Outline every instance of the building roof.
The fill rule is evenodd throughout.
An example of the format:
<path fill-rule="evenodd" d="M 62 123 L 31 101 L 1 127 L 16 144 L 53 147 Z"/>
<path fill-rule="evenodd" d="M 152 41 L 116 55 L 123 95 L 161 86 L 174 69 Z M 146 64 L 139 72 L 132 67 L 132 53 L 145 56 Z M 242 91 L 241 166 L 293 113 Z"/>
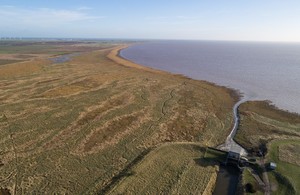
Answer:
<path fill-rule="evenodd" d="M 276 167 L 277 166 L 276 163 L 272 162 L 270 162 L 270 166 L 272 167 Z"/>

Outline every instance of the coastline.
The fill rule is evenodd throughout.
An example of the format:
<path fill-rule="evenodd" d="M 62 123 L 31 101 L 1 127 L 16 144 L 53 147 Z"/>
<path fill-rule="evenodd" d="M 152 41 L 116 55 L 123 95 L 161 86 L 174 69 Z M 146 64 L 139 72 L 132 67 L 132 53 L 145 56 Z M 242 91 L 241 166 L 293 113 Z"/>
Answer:
<path fill-rule="evenodd" d="M 238 97 L 233 108 L 233 112 L 234 120 L 232 124 L 232 130 L 225 141 L 225 145 L 229 143 L 236 143 L 236 145 L 240 146 L 244 152 L 243 153 L 247 155 L 248 152 L 252 150 L 245 144 L 245 140 L 248 140 L 250 136 L 250 138 L 257 141 L 261 145 L 265 144 L 265 141 L 269 145 L 273 139 L 278 139 L 279 137 L 276 138 L 276 132 L 270 132 L 269 138 L 262 142 L 260 132 L 268 132 L 268 128 L 264 129 L 261 129 L 254 125 L 251 130 L 251 128 L 247 130 L 247 126 L 253 124 L 261 124 L 265 125 L 266 119 L 271 119 L 275 121 L 288 123 L 289 124 L 297 124 L 298 121 L 300 121 L 300 117 L 299 113 L 291 112 L 291 111 L 278 108 L 275 104 L 268 100 L 261 101 L 259 100 L 251 100 L 239 93 L 239 91 L 228 87 L 221 86 L 217 84 L 206 81 L 193 79 L 183 75 L 179 75 L 182 77 L 201 82 L 205 82 L 212 85 L 222 88 L 223 87 L 229 90 L 226 92 L 231 92 Z M 129 62 L 130 67 L 138 67 L 139 69 L 148 70 L 153 72 L 153 69 L 131 62 Z M 120 62 L 128 62 L 128 60 L 124 58 L 120 55 L 120 51 L 128 47 L 119 48 L 115 57 L 123 60 Z M 259 116 L 263 118 L 263 121 L 256 120 L 250 117 L 254 115 Z M 214 186 L 210 189 L 216 189 L 215 187 L 217 184 L 217 180 L 215 177 L 214 182 Z M 154 71 L 154 73 L 159 72 L 159 73 L 163 72 L 165 74 L 167 73 L 176 76 L 176 74 L 160 71 Z M 243 181 L 239 176 L 239 182 Z M 243 134 L 247 136 L 243 139 Z M 267 157 L 267 160 L 270 160 L 270 157 Z M 276 128 L 274 127 L 271 123 L 271 127 Z M 254 142 L 252 146 L 255 147 Z M 132 66 L 133 63 L 136 66 Z M 285 139 L 291 139 L 291 137 Z M 239 109 L 240 105 L 242 107 Z M 124 65 L 123 63 L 120 64 Z M 293 138 L 296 139 L 296 137 Z"/>
<path fill-rule="evenodd" d="M 141 65 L 128 60 L 124 58 L 120 55 L 121 50 L 125 49 L 131 45 L 121 45 L 111 50 L 107 56 L 109 59 L 123 66 L 139 69 L 152 72 L 155 73 L 166 74 L 166 72 L 154 69 L 147 67 Z"/>
<path fill-rule="evenodd" d="M 4 112 L 0 118 L 0 125 L 6 135 L 1 138 L 4 148 L 13 141 L 17 150 L 22 151 L 22 157 L 11 152 L 2 155 L 0 161 L 1 168 L 6 170 L 0 176 L 9 179 L 2 184 L 11 191 L 19 192 L 23 189 L 29 192 L 38 190 L 40 185 L 47 185 L 48 180 L 57 181 L 66 180 L 75 182 L 67 186 L 60 183 L 45 190 L 49 192 L 65 193 L 60 189 L 67 189 L 68 193 L 95 193 L 102 189 L 117 189 L 121 193 L 124 185 L 127 189 L 143 189 L 144 183 L 138 181 L 149 181 L 147 192 L 157 194 L 156 189 L 174 189 L 190 191 L 212 192 L 215 185 L 217 174 L 217 163 L 212 161 L 208 164 L 203 164 L 206 147 L 215 147 L 224 142 L 233 126 L 232 108 L 240 97 L 238 91 L 203 80 L 192 79 L 183 75 L 157 70 L 123 59 L 121 50 L 129 46 L 124 44 L 112 44 L 111 48 L 98 48 L 89 52 L 84 52 L 63 64 L 45 63 L 43 59 L 35 62 L 40 69 L 17 69 L 20 64 L 8 65 L 12 73 L 0 81 L 3 91 L 1 108 Z M 279 138 L 294 138 L 298 140 L 300 136 L 300 118 L 293 118 L 285 112 L 280 113 L 272 110 L 267 103 L 247 102 L 239 108 L 242 124 L 238 132 L 244 132 L 245 144 L 249 138 L 265 138 L 269 140 Z M 13 185 L 14 177 L 7 177 L 19 167 L 18 181 L 22 182 L 41 174 L 48 174 L 47 179 L 31 186 Z M 38 165 L 33 164 L 38 157 L 46 168 L 36 172 Z M 82 185 L 74 185 L 83 175 L 87 176 Z M 159 148 L 144 157 L 144 152 L 153 148 Z M 163 164 L 175 167 L 165 171 Z M 18 165 L 13 164 L 17 157 L 21 158 Z M 160 164 L 153 165 L 153 159 L 160 160 Z M 53 161 L 58 162 L 56 169 L 52 169 Z M 177 185 L 179 180 L 175 179 L 183 174 L 180 181 L 183 185 Z M 283 137 L 278 134 L 290 129 Z M 89 167 L 99 167 L 103 172 Z M 73 172 L 75 167 L 78 174 L 68 174 Z M 58 177 L 57 172 L 67 173 Z M 54 157 L 46 160 L 43 156 Z M 256 124 L 262 124 L 261 128 L 257 128 Z M 285 123 L 276 123 L 280 119 Z M 2 71 L 8 67 L 0 67 Z M 131 179 L 141 178 L 136 181 Z M 14 132 L 12 137 L 10 131 Z M 269 127 L 270 131 L 264 127 Z"/>
<path fill-rule="evenodd" d="M 224 86 L 210 81 L 204 80 L 195 79 L 182 74 L 177 74 L 170 72 L 162 70 L 160 70 L 148 67 L 136 63 L 123 57 L 121 54 L 121 51 L 131 46 L 130 44 L 125 44 L 127 45 L 120 46 L 114 49 L 109 53 L 107 57 L 112 60 L 121 65 L 125 66 L 139 69 L 152 72 L 154 73 L 167 74 L 177 76 L 188 79 L 196 81 L 204 82 L 209 84 L 215 86 L 227 89 L 229 93 L 233 93 L 230 95 L 235 99 L 236 103 L 243 100 L 244 98 L 244 102 L 241 105 L 248 102 L 256 102 L 260 104 L 262 103 L 267 105 L 270 109 L 276 111 L 274 112 L 286 113 L 286 114 L 300 117 L 300 113 L 291 111 L 286 109 L 280 108 L 274 103 L 270 100 L 262 100 L 252 99 L 242 95 L 244 94 L 238 89 L 233 88 L 229 86 Z"/>
<path fill-rule="evenodd" d="M 157 188 L 165 187 L 168 189 L 173 186 L 182 188 L 174 179 L 183 172 L 191 176 L 181 181 L 188 186 L 187 190 L 200 189 L 211 193 L 215 185 L 216 169 L 217 165 L 213 162 L 203 168 L 203 157 L 207 146 L 214 147 L 224 142 L 233 125 L 232 108 L 240 97 L 238 91 L 203 80 L 192 79 L 183 75 L 170 73 L 165 71 L 155 70 L 122 58 L 120 51 L 129 45 L 121 44 L 105 49 L 99 49 L 84 53 L 73 58 L 68 62 L 51 66 L 44 64 L 39 65 L 44 71 L 29 72 L 24 70 L 23 75 L 17 76 L 13 73 L 0 83 L 5 93 L 1 98 L 4 102 L 1 106 L 5 114 L 0 115 L 0 121 L 6 135 L 2 138 L 4 145 L 6 140 L 14 139 L 17 149 L 30 148 L 25 153 L 24 162 L 31 163 L 36 155 L 50 156 L 60 160 L 56 169 L 45 170 L 52 181 L 68 180 L 77 182 L 82 174 L 71 175 L 65 174 L 57 178 L 56 171 L 68 173 L 70 163 L 77 162 L 72 168 L 76 167 L 76 172 L 88 175 L 83 184 L 89 188 L 71 184 L 68 191 L 72 193 L 78 192 L 82 193 L 88 189 L 90 193 L 117 184 L 117 189 L 125 183 L 127 187 L 142 188 L 145 183 L 130 182 L 132 178 L 137 178 L 146 171 L 150 171 L 143 178 L 152 183 Z M 245 123 L 255 115 L 261 121 L 250 121 L 249 124 L 266 123 L 266 118 L 287 119 L 286 124 L 297 122 L 300 118 L 292 118 L 269 109 L 267 103 L 255 103 L 247 102 L 239 111 Z M 8 170 L 0 176 L 5 177 L 17 167 L 21 170 L 29 170 L 24 174 L 18 174 L 19 181 L 26 181 L 27 178 L 34 177 L 36 166 L 29 166 L 23 162 L 15 166 L 11 166 L 15 159 L 12 153 L 6 153 L 0 161 L 2 168 Z M 154 169 L 149 169 L 144 164 L 159 159 L 172 165 L 174 160 L 180 164 L 167 172 L 162 166 L 149 166 Z M 104 171 L 109 165 L 114 165 L 107 173 L 85 169 L 93 166 L 102 166 Z M 155 146 L 161 149 L 146 156 L 146 161 L 141 158 L 146 150 Z M 257 126 L 246 129 L 242 124 L 239 130 L 244 130 L 247 139 Z M 166 174 L 171 174 L 162 180 L 168 179 L 173 184 L 166 186 L 157 179 Z M 41 163 L 48 167 L 53 165 L 51 160 L 41 158 Z M 14 137 L 10 136 L 9 122 L 13 122 Z M 46 189 L 55 192 L 60 192 L 60 185 Z M 25 187 L 28 192 L 33 191 L 37 185 Z M 187 144 L 183 147 L 178 142 L 195 143 L 199 145 Z M 12 192 L 14 187 L 9 183 L 4 183 Z M 171 147 L 165 148 L 160 146 L 170 143 Z M 137 171 L 137 167 L 146 167 L 143 171 Z M 21 187 L 16 184 L 15 191 L 19 192 Z M 47 123 L 37 123 L 37 119 L 44 122 L 47 118 Z M 67 154 L 72 154 L 72 158 L 66 158 Z M 65 146 L 72 145 L 71 151 Z M 189 178 L 196 178 L 191 183 Z M 23 124 L 31 125 L 23 128 Z M 42 185 L 48 181 L 42 180 Z M 50 131 L 56 133 L 48 135 Z M 199 187 L 199 183 L 206 184 Z M 149 188 L 149 192 L 156 192 Z"/>
<path fill-rule="evenodd" d="M 131 68 L 135 68 L 146 71 L 159 74 L 171 75 L 182 78 L 198 82 L 200 82 L 208 84 L 212 86 L 219 87 L 227 90 L 227 91 L 234 100 L 234 106 L 240 102 L 242 103 L 239 106 L 239 107 L 248 103 L 254 103 L 254 104 L 264 108 L 272 112 L 275 112 L 276 115 L 279 115 L 291 117 L 300 117 L 300 114 L 295 112 L 290 112 L 292 111 L 282 109 L 276 106 L 272 101 L 268 100 L 252 100 L 244 96 L 243 95 L 239 90 L 225 86 L 219 85 L 219 84 L 204 80 L 199 80 L 191 78 L 185 75 L 179 74 L 174 74 L 174 73 L 161 70 L 159 70 L 144 66 L 131 61 L 125 58 L 120 54 L 122 50 L 127 48 L 131 46 L 128 43 L 127 45 L 123 45 L 115 48 L 109 52 L 110 53 L 106 56 L 110 59 L 123 66 L 125 66 Z M 239 145 L 239 141 L 234 136 L 233 140 L 237 142 Z M 235 124 L 235 119 L 233 119 L 233 122 L 231 128 L 233 128 Z M 235 136 L 238 132 L 238 126 L 237 129 Z M 240 113 L 239 109 L 237 112 Z M 233 114 L 234 117 L 235 113 L 231 113 Z"/>
<path fill-rule="evenodd" d="M 243 97 L 239 91 L 234 89 L 223 86 L 221 86 L 211 82 L 203 80 L 198 80 L 190 78 L 184 75 L 176 74 L 169 72 L 157 70 L 140 65 L 130 61 L 121 56 L 120 53 L 122 49 L 126 49 L 129 45 L 125 45 L 112 50 L 107 56 L 110 59 L 118 63 L 118 64 L 132 68 L 135 68 L 140 69 L 145 71 L 149 71 L 153 73 L 169 75 L 186 79 L 196 82 L 205 83 L 212 86 L 219 88 L 225 89 L 226 91 L 233 100 L 233 114 L 232 112 L 233 120 L 230 128 L 229 137 L 232 133 L 232 129 L 235 128 L 236 124 L 236 113 L 234 113 L 234 107 L 241 102 L 245 101 L 247 100 L 243 100 Z M 209 183 L 205 190 L 205 193 L 214 193 L 217 183 L 217 179 L 219 172 L 220 167 L 218 170 L 211 178 Z M 227 143 L 226 139 L 222 144 L 226 144 Z"/>
<path fill-rule="evenodd" d="M 212 86 L 219 87 L 227 90 L 231 97 L 234 99 L 235 103 L 236 103 L 241 100 L 242 100 L 243 96 L 241 92 L 239 90 L 225 86 L 222 86 L 212 82 L 204 80 L 200 80 L 194 79 L 182 74 L 177 74 L 170 72 L 162 70 L 160 70 L 144 66 L 140 64 L 138 64 L 125 58 L 120 54 L 122 50 L 127 48 L 131 46 L 127 44 L 128 45 L 125 45 L 119 46 L 111 50 L 107 56 L 109 59 L 113 61 L 122 66 L 128 67 L 130 68 L 134 68 L 155 73 L 167 75 L 170 75 L 189 80 L 208 84 Z"/>
<path fill-rule="evenodd" d="M 235 142 L 239 145 L 245 148 L 240 142 L 240 141 L 236 136 L 243 128 L 236 126 L 237 121 L 241 121 L 240 120 L 241 115 L 244 115 L 245 110 L 239 109 L 240 107 L 244 107 L 249 104 L 258 110 L 249 110 L 249 112 L 255 112 L 264 116 L 268 116 L 277 120 L 282 121 L 287 121 L 292 122 L 287 118 L 291 119 L 295 119 L 295 122 L 300 117 L 300 113 L 293 112 L 279 108 L 273 102 L 269 100 L 257 100 L 248 98 L 242 95 L 239 90 L 225 86 L 222 86 L 212 82 L 204 80 L 200 80 L 194 79 L 184 75 L 179 74 L 175 74 L 170 72 L 158 70 L 141 65 L 133 62 L 127 59 L 120 55 L 121 50 L 125 49 L 131 45 L 126 45 L 117 48 L 113 50 L 109 54 L 109 58 L 114 61 L 121 65 L 148 71 L 155 73 L 172 75 L 191 80 L 206 83 L 212 86 L 219 87 L 227 90 L 227 91 L 234 100 L 233 111 L 232 115 L 234 116 L 231 128 L 232 130 L 228 136 Z M 225 142 L 218 146 L 226 144 L 228 137 Z M 235 109 L 235 106 L 239 107 Z"/>
<path fill-rule="evenodd" d="M 121 65 L 142 70 L 147 71 L 158 74 L 172 75 L 178 77 L 198 82 L 209 84 L 209 85 L 222 88 L 226 90 L 234 100 L 233 110 L 237 103 L 239 106 L 237 107 L 243 107 L 251 103 L 258 111 L 251 110 L 248 111 L 266 116 L 275 117 L 276 120 L 284 122 L 289 121 L 288 118 L 299 118 L 300 114 L 295 112 L 290 112 L 292 111 L 282 109 L 276 106 L 272 101 L 268 100 L 252 100 L 242 95 L 239 90 L 225 86 L 222 86 L 212 82 L 204 80 L 200 80 L 194 79 L 184 75 L 171 73 L 166 71 L 158 70 L 141 65 L 133 62 L 121 56 L 121 50 L 128 48 L 131 45 L 124 45 L 111 50 L 107 57 L 112 60 Z M 243 127 L 238 127 L 244 124 L 244 122 L 240 122 L 239 126 L 236 127 L 235 127 L 236 123 L 236 114 L 232 111 L 233 119 L 230 134 L 233 133 L 233 129 L 236 129 L 232 137 L 232 141 L 243 148 L 245 154 L 247 153 L 249 148 L 245 145 L 243 145 L 240 139 L 238 134 L 241 134 L 243 130 Z M 244 109 L 237 109 L 238 118 L 244 117 Z M 219 147 L 227 143 L 227 139 L 224 143 L 221 143 L 217 146 Z M 230 136 L 229 134 L 227 138 Z"/>
<path fill-rule="evenodd" d="M 214 162 L 209 169 L 197 165 L 201 160 L 194 157 L 201 157 L 205 150 L 204 146 L 222 142 L 231 125 L 231 108 L 234 101 L 225 88 L 215 87 L 207 82 L 195 81 L 179 75 L 175 75 L 159 71 L 155 71 L 133 64 L 127 67 L 110 60 L 107 56 L 112 48 L 83 53 L 62 64 L 57 64 L 50 66 L 42 64 L 41 68 L 45 67 L 45 71 L 41 71 L 34 74 L 30 72 L 18 77 L 13 74 L 6 80 L 0 80 L 6 96 L 1 96 L 3 103 L 1 107 L 6 115 L 0 116 L 0 121 L 5 133 L 1 140 L 4 145 L 13 138 L 17 149 L 31 148 L 24 152 L 24 159 L 17 166 L 12 166 L 16 157 L 11 153 L 6 153 L 0 160 L 1 168 L 8 170 L 0 175 L 4 178 L 18 166 L 22 170 L 29 170 L 24 174 L 17 175 L 20 182 L 36 175 L 36 166 L 27 166 L 35 156 L 51 156 L 60 161 L 56 169 L 41 170 L 42 175 L 46 171 L 52 181 L 68 180 L 77 182 L 83 174 L 88 176 L 83 185 L 88 187 L 71 184 L 68 188 L 68 193 L 82 193 L 87 190 L 94 191 L 105 188 L 110 182 L 114 182 L 118 178 L 123 179 L 127 174 L 128 164 L 136 164 L 144 150 L 165 143 L 174 142 L 196 142 L 202 146 L 195 146 L 188 144 L 183 147 L 177 144 L 181 152 L 171 147 L 158 154 L 172 165 L 175 158 L 179 165 L 168 172 L 173 175 L 164 179 L 169 179 L 172 185 L 179 188 L 174 180 L 184 167 L 188 175 L 193 175 L 197 174 L 196 183 L 205 183 L 203 186 L 193 185 L 195 189 L 211 191 L 214 182 L 210 175 L 216 176 Z M 156 174 L 164 173 L 164 166 L 157 166 L 150 173 L 154 181 L 158 181 Z M 21 187 L 17 185 L 13 186 L 9 182 L 2 185 L 13 191 L 20 192 Z M 88 168 L 93 167 L 112 167 L 107 173 Z M 46 190 L 50 192 L 60 192 L 62 185 L 58 184 Z M 47 167 L 53 165 L 52 160 L 43 158 L 41 162 Z M 12 137 L 9 132 L 12 131 L 8 122 L 12 122 L 16 134 Z M 29 192 L 34 191 L 37 184 L 23 188 Z M 163 182 L 158 182 L 155 186 L 170 188 L 169 184 L 165 186 Z M 57 178 L 56 171 L 62 172 L 67 171 L 61 178 Z M 214 123 L 208 127 L 206 122 L 208 118 Z M 78 174 L 67 174 L 75 169 Z M 19 77 L 26 83 L 16 82 Z M 172 156 L 165 158 L 166 151 Z M 184 183 L 189 184 L 187 177 Z M 210 182 L 210 186 L 206 186 L 206 182 Z M 48 181 L 42 180 L 42 185 Z M 47 134 L 54 131 L 56 134 Z M 23 125 L 28 124 L 23 130 Z M 73 158 L 68 158 L 70 153 Z M 39 122 L 47 120 L 47 123 Z M 74 165 L 73 162 L 81 162 Z M 27 108 L 28 102 L 31 106 Z M 66 147 L 72 145 L 71 149 Z"/>

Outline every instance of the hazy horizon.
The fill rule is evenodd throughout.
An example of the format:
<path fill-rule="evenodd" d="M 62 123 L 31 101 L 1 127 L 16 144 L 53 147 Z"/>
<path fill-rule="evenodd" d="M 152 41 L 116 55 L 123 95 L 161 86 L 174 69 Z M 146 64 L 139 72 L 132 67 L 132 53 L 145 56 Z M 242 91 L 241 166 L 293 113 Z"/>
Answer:
<path fill-rule="evenodd" d="M 294 44 L 300 44 L 300 41 L 290 41 L 262 40 L 226 40 L 200 39 L 163 39 L 139 38 L 117 38 L 119 37 L 113 38 L 104 38 L 98 37 L 100 38 L 92 37 L 88 38 L 82 37 L 35 37 L 26 37 L 18 36 L 14 37 L 4 36 L 5 37 L 0 37 L 0 41 L 3 40 L 32 40 L 30 41 L 38 40 L 36 41 L 43 40 L 58 40 L 77 41 L 75 40 L 81 41 L 79 40 L 86 41 L 95 41 L 99 40 L 116 41 L 144 41 L 148 42 L 149 41 L 153 42 L 160 41 L 158 42 L 171 41 L 190 41 L 219 42 L 235 42 L 256 43 L 273 43 Z"/>
<path fill-rule="evenodd" d="M 138 39 L 171 40 L 209 40 L 232 41 L 255 41 L 278 42 L 300 42 L 300 2 L 296 1 L 283 2 L 278 0 L 267 0 L 262 2 L 258 0 L 250 1 L 231 2 L 219 0 L 215 1 L 199 1 L 193 0 L 186 2 L 179 0 L 175 0 L 171 2 L 165 0 L 161 1 L 155 0 L 150 2 L 146 2 L 134 0 L 119 1 L 115 0 L 109 1 L 97 1 L 93 0 L 87 1 L 75 0 L 43 2 L 35 0 L 27 2 L 22 2 L 14 0 L 2 0 L 0 3 L 0 23 L 2 28 L 0 33 L 0 37 L 72 38 L 105 39 Z"/>

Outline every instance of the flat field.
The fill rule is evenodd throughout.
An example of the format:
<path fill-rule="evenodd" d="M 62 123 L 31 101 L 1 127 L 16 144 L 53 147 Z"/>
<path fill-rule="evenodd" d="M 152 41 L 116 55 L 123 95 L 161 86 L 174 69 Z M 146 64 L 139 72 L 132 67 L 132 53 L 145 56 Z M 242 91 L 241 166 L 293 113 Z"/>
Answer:
<path fill-rule="evenodd" d="M 48 59 L 57 45 L 46 43 L 38 53 L 45 56 L 27 58 L 22 62 L 0 65 L 0 188 L 14 194 L 42 193 L 49 194 L 81 194 L 100 193 L 106 190 L 112 194 L 119 192 L 130 192 L 135 187 L 139 187 L 140 183 L 135 186 L 129 186 L 130 181 L 142 182 L 147 171 L 149 181 L 160 181 L 170 175 L 166 183 L 160 183 L 161 187 L 174 193 L 186 190 L 196 190 L 203 192 L 212 188 L 213 181 L 208 178 L 215 173 L 214 165 L 197 163 L 196 159 L 201 158 L 204 146 L 214 146 L 223 143 L 232 126 L 232 107 L 237 98 L 231 90 L 213 85 L 203 81 L 196 81 L 180 76 L 144 68 L 116 57 L 119 46 L 115 44 L 76 43 L 77 46 L 61 46 L 61 50 L 70 52 L 69 47 L 80 54 L 63 63 L 55 63 Z M 7 49 L 1 47 L 1 53 L 36 56 L 36 52 L 26 52 L 10 45 Z M 145 192 L 157 192 L 151 182 L 146 183 Z M 187 144 L 173 144 L 169 142 L 190 142 Z M 160 171 L 151 172 L 156 166 Z M 163 168 L 170 164 L 170 169 Z M 195 172 L 195 176 L 189 178 Z"/>

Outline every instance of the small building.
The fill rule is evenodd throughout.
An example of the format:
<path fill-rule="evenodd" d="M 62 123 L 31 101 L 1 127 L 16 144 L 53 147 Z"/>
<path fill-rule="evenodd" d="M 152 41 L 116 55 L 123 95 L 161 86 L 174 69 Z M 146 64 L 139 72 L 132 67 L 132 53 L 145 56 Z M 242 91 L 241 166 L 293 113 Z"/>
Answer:
<path fill-rule="evenodd" d="M 275 170 L 277 166 L 277 164 L 273 162 L 270 162 L 268 166 L 269 169 L 271 170 Z"/>

